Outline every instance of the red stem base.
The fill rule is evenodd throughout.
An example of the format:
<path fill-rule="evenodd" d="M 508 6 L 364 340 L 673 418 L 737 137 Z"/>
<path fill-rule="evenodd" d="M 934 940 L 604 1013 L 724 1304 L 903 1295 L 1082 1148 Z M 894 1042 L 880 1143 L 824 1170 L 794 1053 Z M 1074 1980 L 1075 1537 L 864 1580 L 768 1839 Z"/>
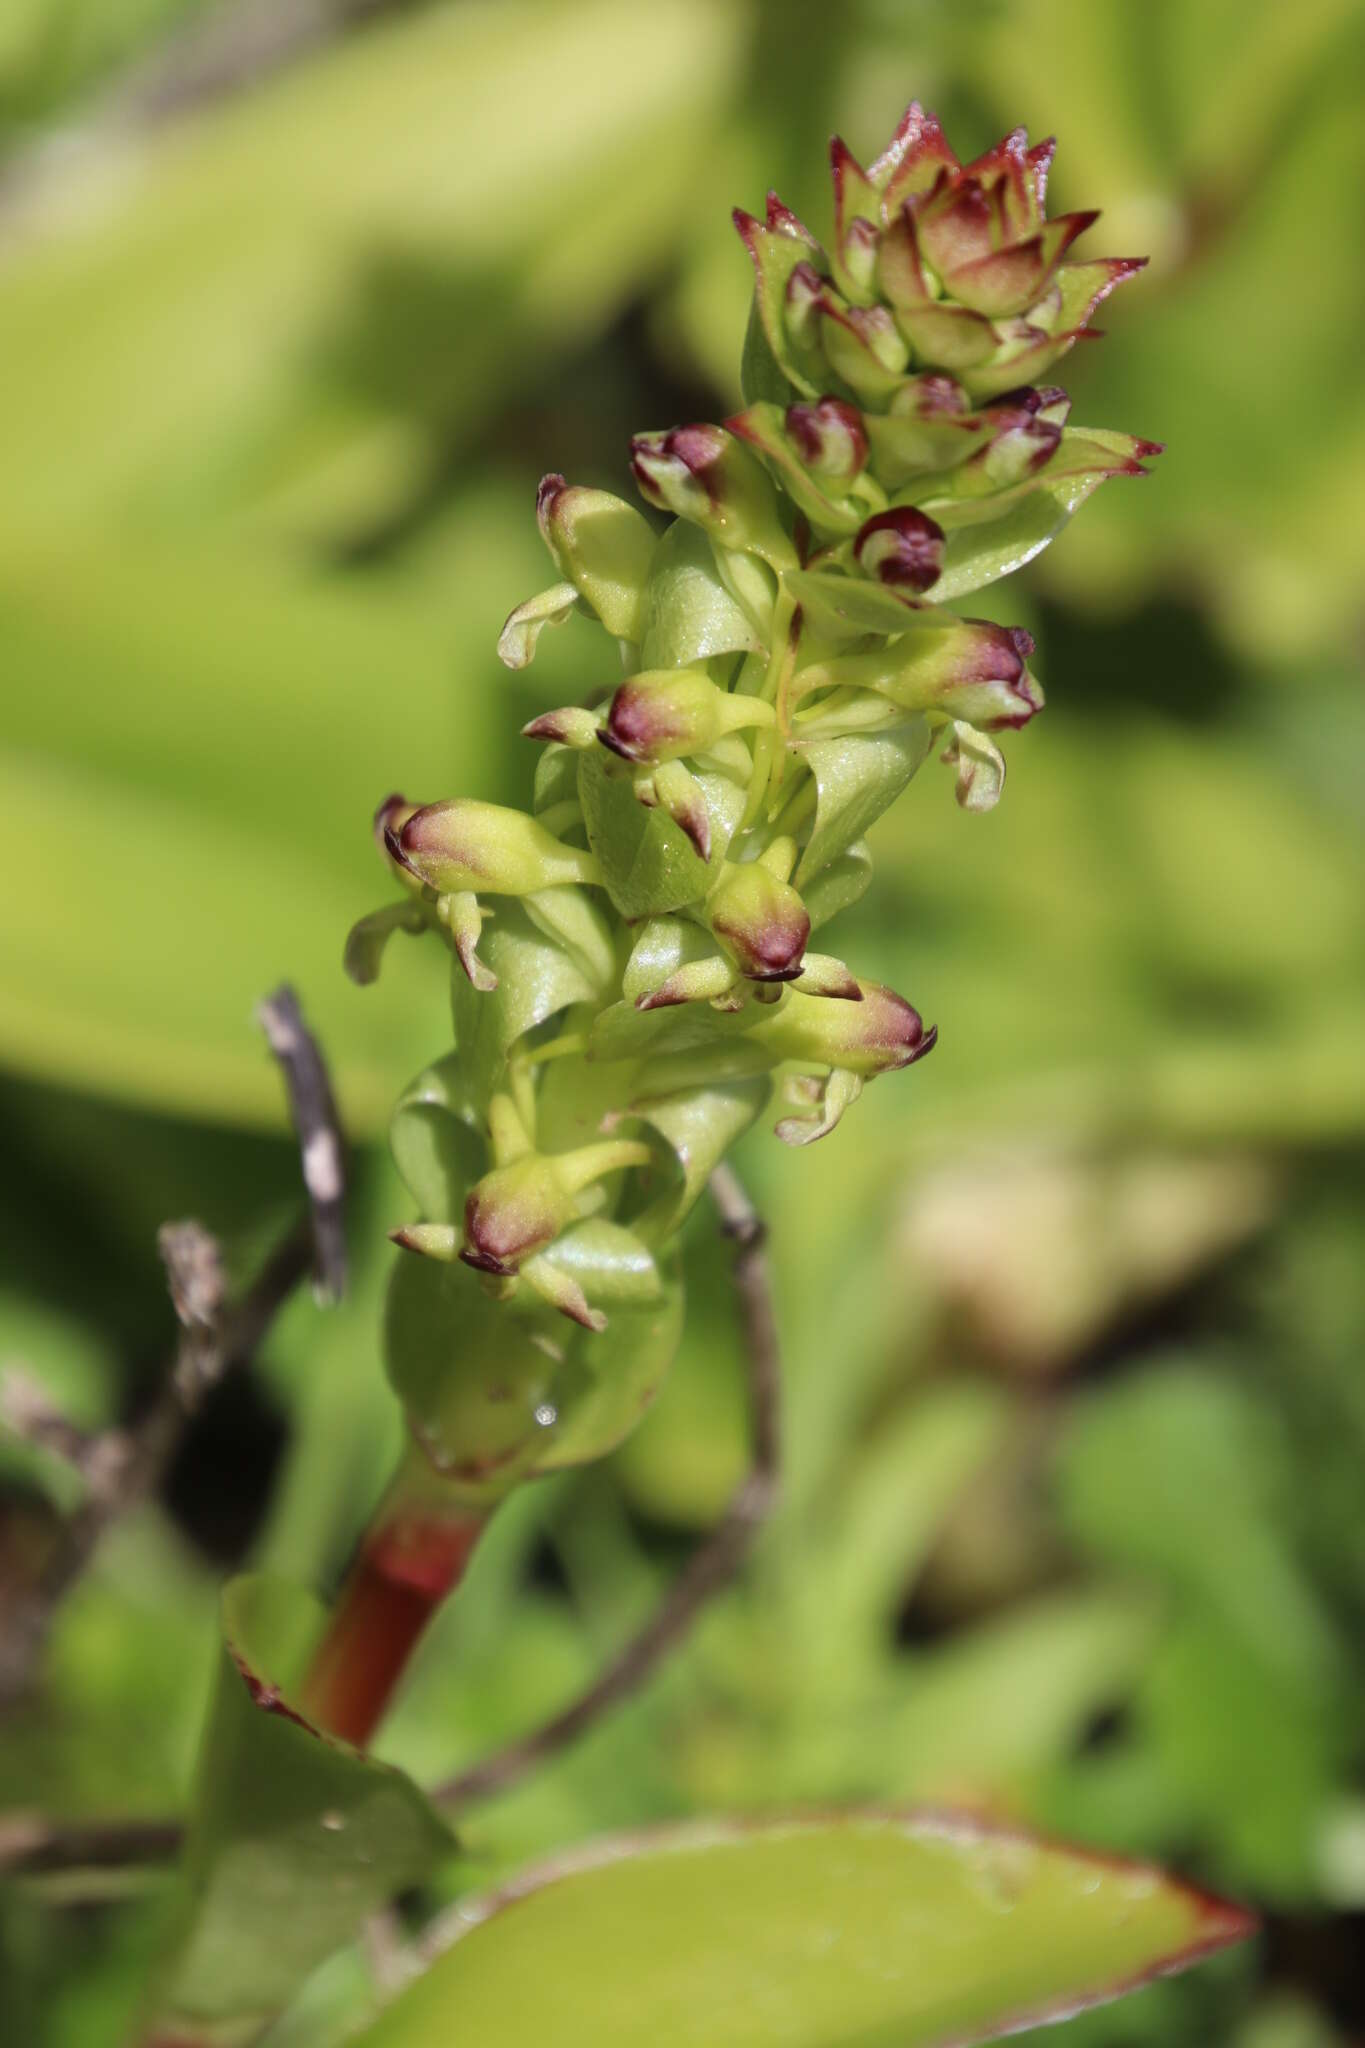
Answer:
<path fill-rule="evenodd" d="M 419 1640 L 436 1609 L 461 1578 L 487 1517 L 480 1515 L 456 1519 L 401 1512 L 371 1530 L 345 1584 L 304 1686 L 301 1703 L 306 1714 L 326 1731 L 362 1748 L 368 1745 Z"/>

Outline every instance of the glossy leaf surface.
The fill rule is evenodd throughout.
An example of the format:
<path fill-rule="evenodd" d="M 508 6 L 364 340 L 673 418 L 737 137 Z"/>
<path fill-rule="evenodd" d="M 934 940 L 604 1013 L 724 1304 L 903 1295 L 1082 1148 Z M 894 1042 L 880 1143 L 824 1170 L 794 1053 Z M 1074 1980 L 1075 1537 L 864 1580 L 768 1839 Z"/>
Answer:
<path fill-rule="evenodd" d="M 258 1574 L 231 1581 L 223 1598 L 223 1650 L 201 1761 L 185 1869 L 186 1929 L 162 1999 L 190 2033 L 210 2023 L 215 2043 L 254 2039 L 260 2025 L 285 2005 L 317 1964 L 356 1934 L 365 1916 L 426 1875 L 453 1851 L 453 1838 L 420 1792 L 402 1773 L 318 1732 L 291 1702 L 324 1617 L 316 1601 L 285 1581 Z"/>
<path fill-rule="evenodd" d="M 603 1847 L 564 1869 L 535 1875 L 470 1916 L 469 1932 L 365 2035 L 361 2048 L 441 2048 L 457 2037 L 498 2045 L 553 2038 L 559 2048 L 584 2048 L 608 2039 L 624 2048 L 745 2048 L 781 2042 L 790 2048 L 946 2048 L 1070 2014 L 1146 1979 L 1184 1966 L 1252 1931 L 1248 1916 L 1140 1866 L 1129 1866 L 933 1814 L 853 1815 L 738 1828 L 707 1827 Z"/>

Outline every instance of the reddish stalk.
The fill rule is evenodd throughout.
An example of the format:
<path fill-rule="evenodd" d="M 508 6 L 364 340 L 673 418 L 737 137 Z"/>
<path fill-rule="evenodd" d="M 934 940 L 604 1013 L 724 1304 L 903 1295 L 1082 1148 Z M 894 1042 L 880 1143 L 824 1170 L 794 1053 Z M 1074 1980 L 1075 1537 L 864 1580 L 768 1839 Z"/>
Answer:
<path fill-rule="evenodd" d="M 400 1507 L 391 1498 L 366 1534 L 315 1655 L 301 1694 L 301 1708 L 320 1728 L 361 1748 L 367 1747 L 429 1622 L 441 1602 L 459 1582 L 488 1516 L 484 1509 L 442 1514 L 429 1507 Z"/>

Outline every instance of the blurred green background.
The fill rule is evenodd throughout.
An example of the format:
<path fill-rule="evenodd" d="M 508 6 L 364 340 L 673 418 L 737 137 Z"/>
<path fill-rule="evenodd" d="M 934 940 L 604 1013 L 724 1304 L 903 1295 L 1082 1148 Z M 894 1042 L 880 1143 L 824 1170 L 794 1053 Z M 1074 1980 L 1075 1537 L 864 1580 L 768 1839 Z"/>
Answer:
<path fill-rule="evenodd" d="M 878 1089 L 815 1154 L 752 1135 L 738 1161 L 772 1226 L 789 1385 L 785 1500 L 749 1571 L 641 1699 L 463 1830 L 480 1877 L 547 1846 L 662 1815 L 856 1799 L 955 1800 L 1168 1861 L 1266 1912 L 1261 1948 L 1070 2026 L 1057 2039 L 1116 2048 L 1330 2048 L 1365 2035 L 1354 1954 L 1365 1924 L 1361 1693 L 1365 1576 L 1365 1078 L 1362 626 L 1365 10 L 1348 0 L 767 0 L 230 7 L 190 0 L 9 0 L 0 11 L 0 847 L 1 1362 L 37 1376 L 88 1425 L 136 1413 L 173 1345 L 154 1233 L 167 1216 L 198 1215 L 247 1273 L 297 1204 L 297 1165 L 252 1005 L 288 975 L 329 1052 L 357 1153 L 351 1297 L 326 1314 L 303 1295 L 194 1428 L 159 1502 L 121 1526 L 62 1610 L 37 1687 L 0 1718 L 0 1806 L 78 1816 L 172 1812 L 182 1799 L 212 1662 L 216 1586 L 244 1560 L 332 1583 L 398 1439 L 374 1338 L 400 1195 L 380 1149 L 387 1103 L 446 1033 L 440 962 L 403 946 L 369 993 L 340 976 L 346 926 L 385 894 L 368 818 L 387 790 L 519 799 L 532 766 L 517 725 L 599 681 L 588 628 L 549 637 L 534 670 L 509 677 L 492 655 L 503 614 L 547 577 L 531 503 L 542 470 L 626 490 L 628 433 L 731 410 L 751 275 L 726 215 L 770 185 L 823 228 L 827 133 L 873 153 L 912 93 L 935 105 L 964 157 L 1019 121 L 1060 136 L 1053 206 L 1103 206 L 1094 252 L 1153 255 L 1108 311 L 1111 339 L 1063 365 L 1079 420 L 1167 441 L 1152 481 L 1108 488 L 998 605 L 1037 634 L 1049 713 L 1010 744 L 1011 780 L 997 813 L 966 817 L 931 769 L 880 828 L 877 886 L 845 923 L 841 952 L 908 993 L 942 1032 L 933 1060 Z M 660 1405 L 610 1466 L 538 1488 L 506 1509 L 423 1659 L 383 1747 L 428 1781 L 560 1704 L 647 1610 L 744 1468 L 743 1389 L 725 1262 L 706 1215 L 691 1230 L 689 1338 Z M 0 1889 L 0 1958 L 24 2048 L 114 2044 L 152 1939 L 156 1886 L 75 1899 L 35 1884 Z M 69 1497 L 61 1472 L 0 1441 L 0 1597 L 13 1592 Z M 329 1965 L 274 2043 L 327 2048 L 368 1995 L 360 1953 Z"/>

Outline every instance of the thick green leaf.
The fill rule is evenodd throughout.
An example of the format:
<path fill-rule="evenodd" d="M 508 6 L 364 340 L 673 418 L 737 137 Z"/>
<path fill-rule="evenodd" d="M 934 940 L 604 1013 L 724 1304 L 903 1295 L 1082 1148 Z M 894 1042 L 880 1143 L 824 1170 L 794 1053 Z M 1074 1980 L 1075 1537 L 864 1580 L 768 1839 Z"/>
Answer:
<path fill-rule="evenodd" d="M 557 2047 L 764 2048 L 920 2048 L 969 2042 L 1071 2014 L 1250 1935 L 1250 1916 L 1139 1865 L 1126 1865 L 938 1814 L 871 1814 L 741 1826 L 717 1825 L 613 1843 L 536 1873 L 469 1913 L 456 1945 L 360 2039 L 359 2048 L 440 2048 L 465 2037 L 489 2048 L 552 2039 Z"/>
<path fill-rule="evenodd" d="M 215 2047 L 253 2040 L 261 2025 L 282 2008 L 317 1964 L 356 1934 L 366 1916 L 435 1868 L 453 1850 L 453 1838 L 423 1796 L 403 1774 L 317 1732 L 291 1702 L 323 1621 L 323 1610 L 305 1592 L 280 1579 L 257 1575 L 231 1581 L 223 1597 L 223 1649 L 200 1764 L 184 1872 L 184 1925 L 159 1997 L 165 2013 L 188 2034 L 210 2024 Z"/>
<path fill-rule="evenodd" d="M 417 1075 L 400 1096 L 390 1125 L 390 1145 L 395 1165 L 424 1219 L 441 1221 L 461 1218 L 468 1189 L 488 1167 L 488 1147 L 472 1104 L 460 1056 L 454 1052 Z"/>
<path fill-rule="evenodd" d="M 811 743 L 802 750 L 817 783 L 818 797 L 815 824 L 795 878 L 798 886 L 846 853 L 904 790 L 930 751 L 931 731 L 924 718 L 915 718 L 889 732 L 871 737 L 850 735 L 834 740 Z"/>
<path fill-rule="evenodd" d="M 661 1239 L 671 1235 L 699 1197 L 712 1170 L 762 1112 L 771 1090 L 767 1075 L 663 1092 L 643 1092 L 633 1103 L 633 1112 L 660 1134 L 676 1159 L 679 1171 L 678 1185 L 651 1214 L 652 1231 Z M 649 1091 L 648 1068 L 642 1082 Z"/>
<path fill-rule="evenodd" d="M 648 808 L 637 801 L 630 777 L 597 749 L 580 755 L 579 790 L 591 846 L 600 863 L 606 886 L 619 913 L 630 920 L 673 912 L 705 894 L 714 870 L 700 859 L 682 829 L 659 807 Z M 743 809 L 744 792 L 726 777 L 705 773 L 698 776 L 712 821 L 712 862 L 721 859 Z"/>
<path fill-rule="evenodd" d="M 682 1288 L 672 1263 L 662 1269 L 633 1231 L 596 1217 L 571 1227 L 541 1256 L 571 1276 L 609 1319 L 604 1331 L 588 1331 L 546 1305 L 523 1284 L 514 1300 L 495 1300 L 465 1265 L 400 1254 L 391 1273 L 386 1307 L 385 1348 L 388 1377 L 434 1470 L 456 1484 L 496 1501 L 522 1478 L 599 1458 L 624 1439 L 651 1401 L 676 1352 L 683 1319 Z"/>
<path fill-rule="evenodd" d="M 947 534 L 941 574 L 932 591 L 935 602 L 946 604 L 1015 572 L 1046 548 L 1103 480 L 1098 472 L 1047 481 L 1015 499 L 1001 516 L 955 526 Z M 947 528 L 949 512 L 935 503 L 931 513 Z"/>
<path fill-rule="evenodd" d="M 641 668 L 685 667 L 728 652 L 756 651 L 761 644 L 752 624 L 721 580 L 710 540 L 697 525 L 679 518 L 666 530 L 655 555 L 646 592 L 644 636 L 640 651 Z"/>
<path fill-rule="evenodd" d="M 469 1101 L 481 1112 L 502 1076 L 508 1050 L 516 1040 L 564 1008 L 593 1000 L 598 993 L 592 979 L 559 943 L 539 930 L 524 906 L 512 899 L 498 899 L 495 916 L 487 923 L 480 946 L 480 955 L 498 979 L 496 990 L 476 991 L 457 963 L 452 966 L 452 1005 L 464 1083 Z"/>

